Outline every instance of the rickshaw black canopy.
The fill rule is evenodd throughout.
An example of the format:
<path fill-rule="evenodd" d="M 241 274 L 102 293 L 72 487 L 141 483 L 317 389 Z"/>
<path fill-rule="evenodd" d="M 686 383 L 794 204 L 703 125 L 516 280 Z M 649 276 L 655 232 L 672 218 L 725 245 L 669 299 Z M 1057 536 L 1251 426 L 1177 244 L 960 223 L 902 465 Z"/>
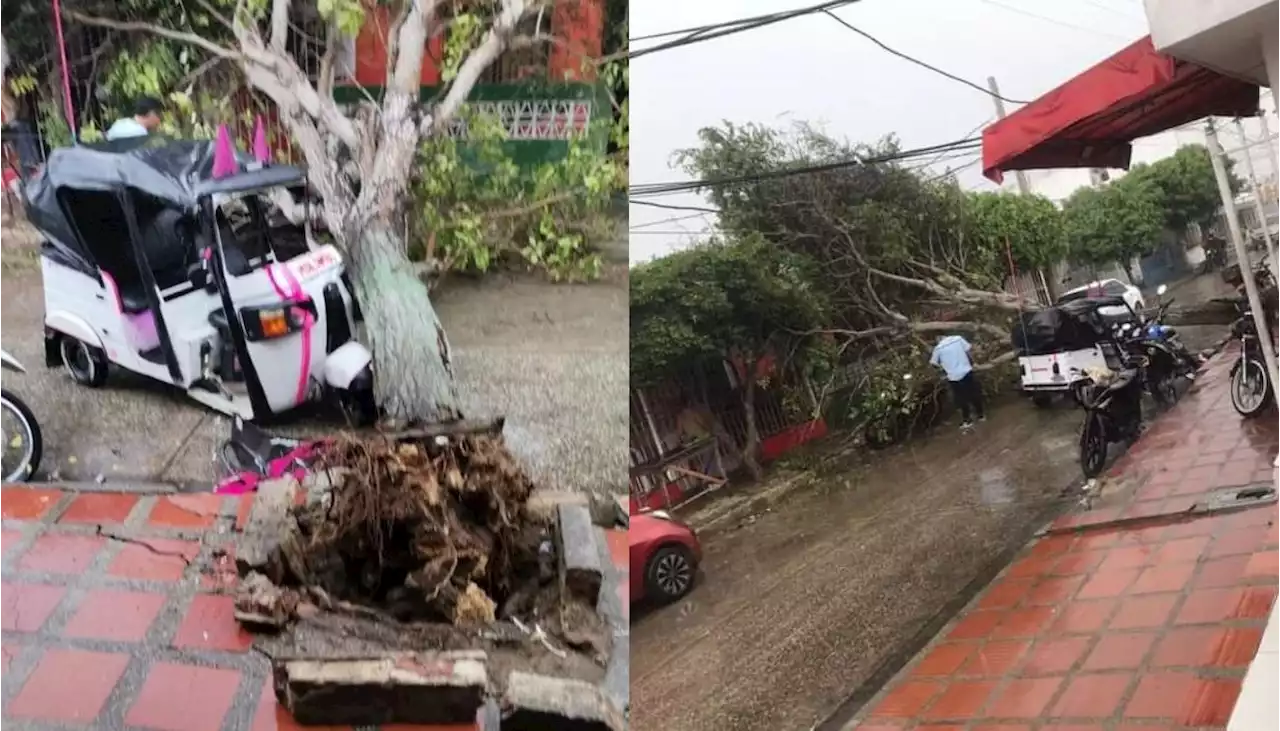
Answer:
<path fill-rule="evenodd" d="M 1097 313 L 1098 308 L 1119 306 L 1128 307 L 1121 297 L 1101 296 L 1074 300 L 1052 307 L 1021 313 L 1015 322 L 1010 337 L 1011 345 L 1020 356 L 1042 355 L 1091 347 L 1108 338 L 1108 332 Z"/>
<path fill-rule="evenodd" d="M 76 233 L 76 228 L 67 217 L 75 214 L 64 207 L 66 193 L 76 191 L 106 193 L 126 190 L 143 194 L 162 206 L 187 214 L 195 213 L 203 196 L 302 184 L 306 177 L 301 169 L 287 165 L 255 166 L 251 158 L 237 152 L 237 161 L 244 172 L 218 179 L 213 178 L 215 142 L 206 140 L 173 140 L 157 137 L 140 137 L 97 144 L 58 148 L 52 152 L 42 170 L 26 182 L 25 193 L 28 220 L 47 237 L 46 251 L 64 263 L 79 269 L 92 271 L 94 258 L 88 246 Z"/>

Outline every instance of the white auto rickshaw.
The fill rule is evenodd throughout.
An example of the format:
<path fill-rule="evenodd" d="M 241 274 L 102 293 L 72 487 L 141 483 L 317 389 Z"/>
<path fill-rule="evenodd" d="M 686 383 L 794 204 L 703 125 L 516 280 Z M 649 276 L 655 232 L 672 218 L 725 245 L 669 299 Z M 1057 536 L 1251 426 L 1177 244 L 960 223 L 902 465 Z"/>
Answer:
<path fill-rule="evenodd" d="M 336 248 L 314 243 L 309 227 L 274 221 L 267 191 L 306 188 L 304 172 L 289 165 L 264 165 L 237 158 L 237 173 L 214 177 L 214 142 L 139 138 L 98 145 L 57 149 L 25 188 L 29 220 L 45 237 L 40 255 L 44 289 L 46 365 L 63 367 L 76 383 L 99 388 L 113 365 L 183 389 L 196 401 L 225 414 L 261 422 L 321 396 L 334 395 L 363 421 L 373 417 L 371 354 L 352 337 L 360 315 Z"/>

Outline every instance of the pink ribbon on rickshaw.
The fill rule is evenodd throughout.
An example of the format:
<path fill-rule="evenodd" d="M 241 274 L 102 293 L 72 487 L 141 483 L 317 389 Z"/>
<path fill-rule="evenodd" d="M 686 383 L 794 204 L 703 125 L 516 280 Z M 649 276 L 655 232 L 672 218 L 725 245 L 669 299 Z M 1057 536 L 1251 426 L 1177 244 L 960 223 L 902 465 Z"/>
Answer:
<path fill-rule="evenodd" d="M 307 393 L 308 379 L 311 363 L 312 329 L 316 320 L 311 312 L 301 306 L 306 300 L 306 296 L 298 280 L 287 266 L 281 267 L 288 289 L 283 288 L 275 276 L 276 264 L 268 264 L 265 269 L 272 287 L 285 305 L 297 305 L 303 314 L 303 320 L 301 333 L 302 341 L 302 351 L 295 403 L 300 404 L 305 400 Z"/>

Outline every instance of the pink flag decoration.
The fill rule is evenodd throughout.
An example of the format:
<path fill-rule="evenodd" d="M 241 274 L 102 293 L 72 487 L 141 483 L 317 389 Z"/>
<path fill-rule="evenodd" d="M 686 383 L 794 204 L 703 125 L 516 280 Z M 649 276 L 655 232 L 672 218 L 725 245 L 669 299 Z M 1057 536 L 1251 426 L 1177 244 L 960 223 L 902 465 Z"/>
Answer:
<path fill-rule="evenodd" d="M 253 142 L 253 155 L 256 161 L 265 165 L 270 162 L 270 148 L 268 144 L 266 132 L 262 117 L 259 114 L 255 119 L 255 126 Z"/>
<path fill-rule="evenodd" d="M 235 174 L 240 171 L 235 158 L 235 150 L 226 125 L 220 125 L 217 134 L 214 152 L 214 160 L 212 174 L 215 179 L 222 178 Z"/>

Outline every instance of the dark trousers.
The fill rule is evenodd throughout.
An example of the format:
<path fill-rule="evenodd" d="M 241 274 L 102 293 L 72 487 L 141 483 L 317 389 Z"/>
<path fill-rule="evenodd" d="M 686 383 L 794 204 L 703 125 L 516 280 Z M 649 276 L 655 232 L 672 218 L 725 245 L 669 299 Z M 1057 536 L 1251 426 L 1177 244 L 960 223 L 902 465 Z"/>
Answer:
<path fill-rule="evenodd" d="M 981 385 L 972 371 L 957 381 L 950 381 L 953 397 L 957 406 L 961 411 L 964 422 L 970 422 L 976 418 L 981 418 L 985 415 Z"/>

